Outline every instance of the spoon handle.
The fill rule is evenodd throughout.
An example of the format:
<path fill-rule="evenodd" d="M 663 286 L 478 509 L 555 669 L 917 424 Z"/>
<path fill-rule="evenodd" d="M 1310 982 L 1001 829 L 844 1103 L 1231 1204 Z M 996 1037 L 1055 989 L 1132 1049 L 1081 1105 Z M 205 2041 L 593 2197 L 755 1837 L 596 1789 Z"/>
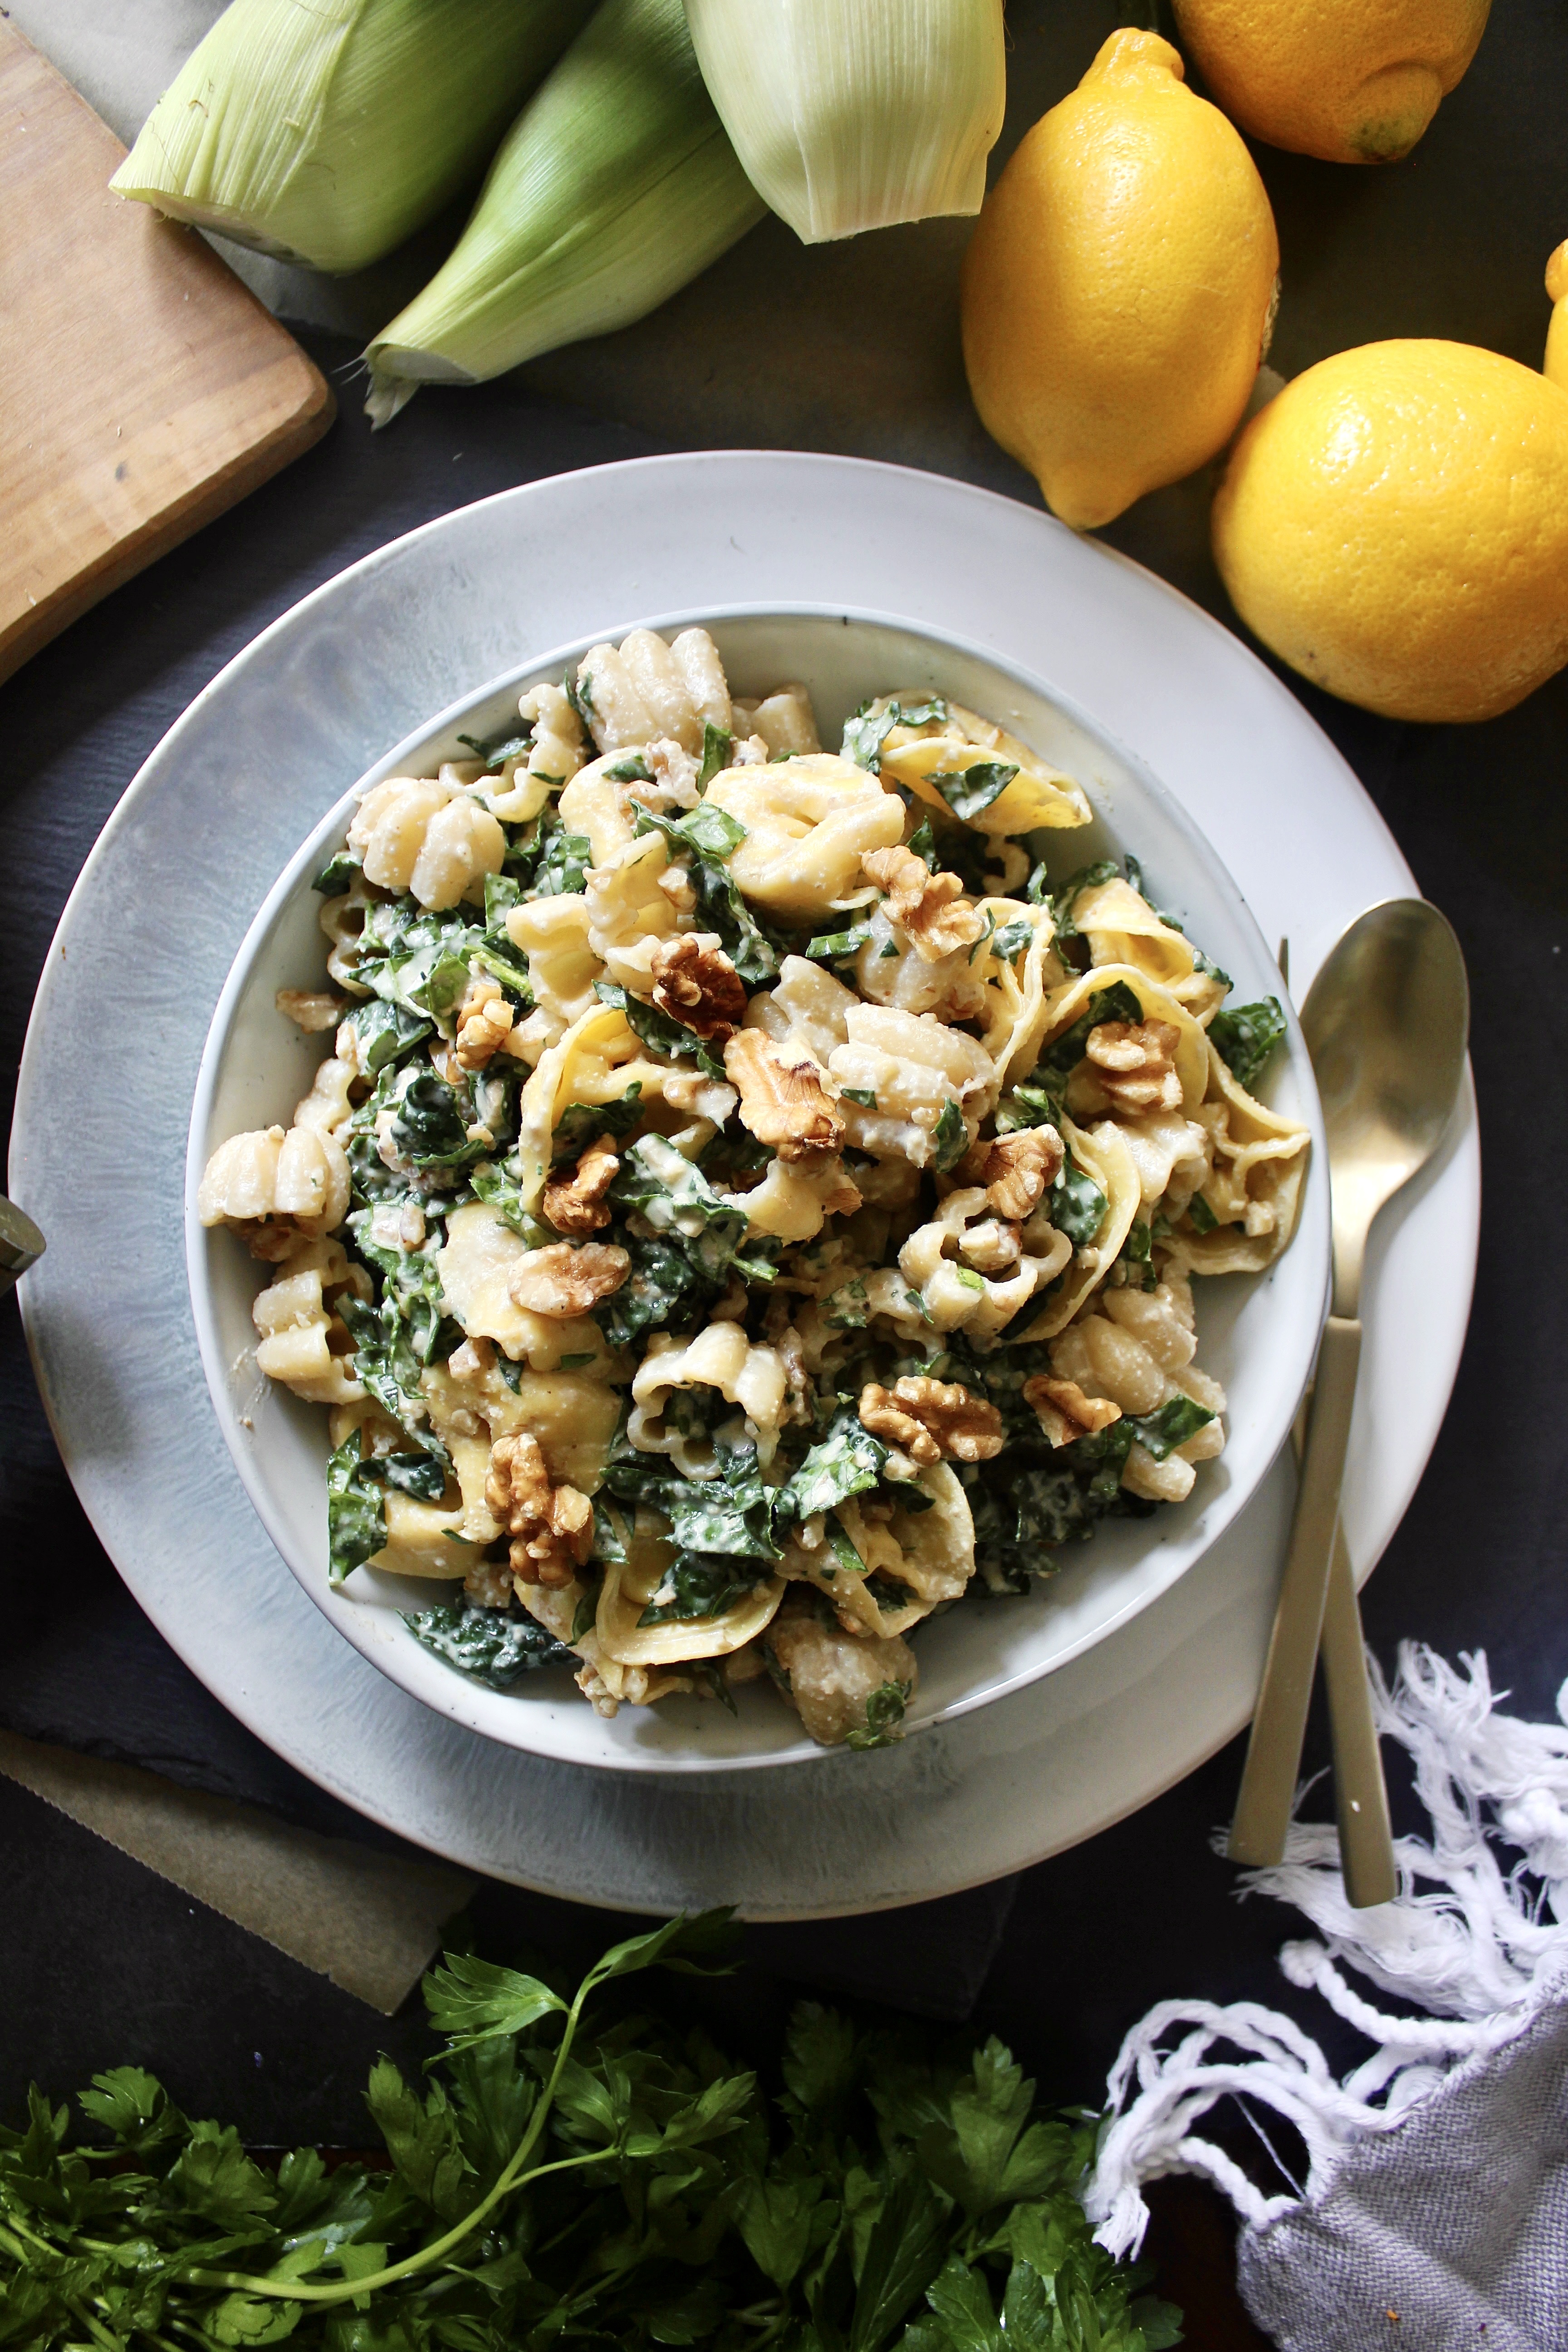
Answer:
<path fill-rule="evenodd" d="M 1350 1906 L 1362 1909 L 1393 1900 L 1397 1891 L 1397 1872 L 1393 1852 L 1386 1789 L 1373 1711 L 1361 1621 L 1351 1564 L 1342 1523 L 1336 1533 L 1324 1617 L 1321 1653 L 1330 1711 L 1342 1871 Z"/>
<path fill-rule="evenodd" d="M 1331 1565 L 1361 1344 L 1361 1324 L 1356 1319 L 1330 1316 L 1323 1334 L 1292 1534 L 1227 1850 L 1231 1860 L 1258 1867 L 1280 1862 L 1292 1808 Z"/>

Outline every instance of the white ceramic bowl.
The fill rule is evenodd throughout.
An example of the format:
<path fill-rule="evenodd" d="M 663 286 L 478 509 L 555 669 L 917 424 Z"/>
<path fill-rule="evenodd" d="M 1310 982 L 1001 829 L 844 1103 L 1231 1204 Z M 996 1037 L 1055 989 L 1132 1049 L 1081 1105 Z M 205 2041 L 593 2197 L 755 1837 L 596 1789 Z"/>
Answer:
<path fill-rule="evenodd" d="M 580 1699 L 563 1668 L 531 1674 L 503 1694 L 468 1679 L 417 1643 L 399 1613 L 451 1597 L 454 1589 L 359 1570 L 340 1592 L 329 1588 L 324 1480 L 328 1417 L 257 1374 L 250 1307 L 263 1273 L 230 1233 L 201 1228 L 195 1196 L 208 1155 L 229 1134 L 288 1119 L 323 1051 L 275 1012 L 277 989 L 321 985 L 325 950 L 311 878 L 347 829 L 354 794 L 331 807 L 275 885 L 247 935 L 213 1016 L 192 1108 L 186 1198 L 187 1260 L 196 1332 L 217 1418 L 247 1489 L 279 1552 L 314 1601 L 361 1653 L 405 1690 L 459 1723 L 514 1748 L 613 1770 L 706 1771 L 792 1762 L 822 1755 L 768 1689 L 742 1689 L 738 1720 L 710 1703 L 679 1698 L 604 1720 Z M 1112 1520 L 1062 1554 L 1063 1570 L 1023 1598 L 963 1603 L 916 1634 L 921 1680 L 909 1730 L 966 1712 L 1037 1679 L 1113 1633 L 1179 1579 L 1243 1508 L 1285 1441 L 1318 1344 L 1329 1273 L 1328 1187 L 1319 1105 L 1295 1016 L 1268 1090 L 1277 1108 L 1310 1124 L 1315 1144 L 1297 1235 L 1266 1276 L 1198 1284 L 1199 1360 L 1228 1391 L 1227 1445 L 1221 1460 L 1202 1466 L 1192 1497 L 1145 1520 Z M 647 624 L 667 634 L 699 621 L 712 630 L 734 692 L 754 695 L 789 677 L 808 682 L 826 743 L 868 694 L 892 688 L 940 691 L 1003 723 L 1083 783 L 1096 813 L 1094 825 L 1062 839 L 1062 869 L 1129 849 L 1142 860 L 1154 895 L 1232 977 L 1235 1003 L 1282 992 L 1275 961 L 1221 858 L 1156 778 L 1048 684 L 963 640 L 880 614 L 795 605 L 651 615 Z M 594 644 L 638 624 L 635 616 L 531 661 L 452 707 L 389 752 L 356 789 L 459 755 L 458 733 L 487 736 L 508 724 L 525 683 L 559 677 Z"/>

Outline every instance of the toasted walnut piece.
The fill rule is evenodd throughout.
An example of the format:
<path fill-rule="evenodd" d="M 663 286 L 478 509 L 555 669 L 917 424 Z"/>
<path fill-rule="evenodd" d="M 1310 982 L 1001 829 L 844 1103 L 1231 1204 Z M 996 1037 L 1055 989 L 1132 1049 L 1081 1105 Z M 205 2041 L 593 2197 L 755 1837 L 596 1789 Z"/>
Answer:
<path fill-rule="evenodd" d="M 620 1165 L 613 1136 L 603 1134 L 580 1155 L 572 1175 L 550 1181 L 544 1188 L 541 1202 L 543 1217 L 559 1231 L 572 1236 L 584 1236 L 607 1225 L 612 1215 L 605 1198 Z"/>
<path fill-rule="evenodd" d="M 277 992 L 275 997 L 276 1009 L 306 1034 L 318 1034 L 335 1027 L 342 1019 L 349 1000 L 335 994 L 284 989 Z"/>
<path fill-rule="evenodd" d="M 505 1045 L 512 1026 L 512 1010 L 496 980 L 482 973 L 472 978 L 457 1013 L 455 1050 L 458 1066 L 467 1072 L 483 1068 Z"/>
<path fill-rule="evenodd" d="M 576 1568 L 586 1562 L 593 1542 L 593 1507 L 587 1496 L 568 1484 L 552 1487 L 538 1441 L 526 1432 L 498 1439 L 491 1448 L 485 1486 L 485 1504 L 510 1538 L 510 1566 L 519 1583 L 560 1588 L 573 1581 Z"/>
<path fill-rule="evenodd" d="M 984 927 L 975 907 L 956 904 L 964 887 L 959 876 L 948 871 L 931 873 L 917 852 L 896 845 L 861 854 L 861 870 L 885 894 L 889 916 L 910 935 L 922 961 L 932 962 L 978 940 Z"/>
<path fill-rule="evenodd" d="M 1101 1023 L 1090 1031 L 1086 1045 L 1087 1057 L 1094 1065 L 1099 1083 L 1114 1108 L 1134 1114 L 1153 1109 L 1174 1110 L 1182 1108 L 1182 1087 L 1173 1064 L 1181 1033 L 1172 1024 L 1157 1021 Z"/>
<path fill-rule="evenodd" d="M 1001 1218 L 1018 1223 L 1031 1214 L 1060 1171 L 1065 1155 L 1061 1139 L 1055 1128 L 1048 1127 L 979 1141 L 972 1148 L 955 1171 L 960 1183 L 985 1186 L 988 1206 Z"/>
<path fill-rule="evenodd" d="M 806 1047 L 776 1044 L 759 1029 L 742 1029 L 724 1047 L 725 1073 L 740 1093 L 739 1116 L 759 1142 L 775 1147 L 782 1160 L 797 1160 L 814 1152 L 836 1151 L 844 1140 L 845 1122 L 824 1087 L 822 1066 Z"/>
<path fill-rule="evenodd" d="M 987 1402 L 975 1397 L 961 1383 L 943 1382 L 926 1376 L 900 1377 L 891 1391 L 872 1382 L 861 1391 L 858 1412 L 862 1424 L 874 1434 L 904 1450 L 916 1463 L 931 1465 L 945 1455 L 973 1463 L 992 1458 L 1002 1451 L 1005 1429 L 999 1411 Z"/>
<path fill-rule="evenodd" d="M 601 1299 L 619 1289 L 630 1270 L 628 1253 L 616 1244 L 560 1243 L 531 1250 L 517 1262 L 508 1280 L 509 1296 L 518 1308 L 563 1320 L 585 1314 Z"/>
<path fill-rule="evenodd" d="M 716 934 L 696 933 L 674 936 L 660 941 L 650 957 L 654 1003 L 660 1010 L 706 1041 L 725 1042 L 733 1035 L 746 1012 L 745 988 Z"/>
<path fill-rule="evenodd" d="M 1041 1374 L 1031 1377 L 1023 1384 L 1022 1398 L 1036 1411 L 1049 1444 L 1054 1449 L 1107 1427 L 1121 1417 L 1121 1407 L 1107 1400 L 1089 1399 L 1077 1383 L 1068 1379 Z"/>
<path fill-rule="evenodd" d="M 493 1366 L 495 1359 L 494 1343 L 486 1336 L 467 1337 L 452 1352 L 447 1360 L 447 1369 L 453 1380 L 461 1381 L 483 1379 Z"/>

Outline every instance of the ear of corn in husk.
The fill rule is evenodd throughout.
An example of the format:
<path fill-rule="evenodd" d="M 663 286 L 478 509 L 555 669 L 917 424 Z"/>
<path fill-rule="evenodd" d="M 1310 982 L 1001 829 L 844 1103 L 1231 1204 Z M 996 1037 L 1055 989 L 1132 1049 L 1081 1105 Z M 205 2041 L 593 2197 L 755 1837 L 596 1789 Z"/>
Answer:
<path fill-rule="evenodd" d="M 518 106 L 587 18 L 593 0 L 232 0 L 163 95 L 110 185 L 117 192 L 269 255 L 334 273 L 358 269 L 390 251 L 476 180 Z"/>
<path fill-rule="evenodd" d="M 500 147 L 460 242 L 435 278 L 370 345 L 365 355 L 373 379 L 366 411 L 377 425 L 389 422 L 422 382 L 460 383 L 489 379 L 547 350 L 628 323 L 650 310 L 701 272 L 761 217 L 764 209 L 736 159 L 701 81 L 679 0 L 606 0 L 524 110 Z"/>
<path fill-rule="evenodd" d="M 691 35 L 710 93 L 751 181 L 768 204 L 809 244 L 941 214 L 978 214 L 985 193 L 985 160 L 1002 128 L 1005 90 L 1003 0 L 687 0 Z"/>

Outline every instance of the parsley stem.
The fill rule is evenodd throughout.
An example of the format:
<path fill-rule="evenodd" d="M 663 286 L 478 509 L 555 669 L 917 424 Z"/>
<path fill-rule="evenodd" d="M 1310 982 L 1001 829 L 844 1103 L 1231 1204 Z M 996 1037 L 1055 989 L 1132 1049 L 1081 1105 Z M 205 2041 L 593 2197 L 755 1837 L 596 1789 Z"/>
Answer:
<path fill-rule="evenodd" d="M 523 2169 L 548 2118 L 587 1998 L 603 1979 L 596 1969 L 585 1978 L 570 2008 L 552 2070 L 522 2140 L 486 2197 L 444 2235 L 381 2271 L 339 2284 L 311 2285 L 227 2272 L 191 2271 L 192 2282 L 249 2294 L 329 2306 L 376 2291 L 430 2267 L 469 2235 L 512 2189 L 545 2174 L 603 2159 L 607 2152 L 598 2148 L 581 2158 L 559 2160 L 525 2175 Z"/>

